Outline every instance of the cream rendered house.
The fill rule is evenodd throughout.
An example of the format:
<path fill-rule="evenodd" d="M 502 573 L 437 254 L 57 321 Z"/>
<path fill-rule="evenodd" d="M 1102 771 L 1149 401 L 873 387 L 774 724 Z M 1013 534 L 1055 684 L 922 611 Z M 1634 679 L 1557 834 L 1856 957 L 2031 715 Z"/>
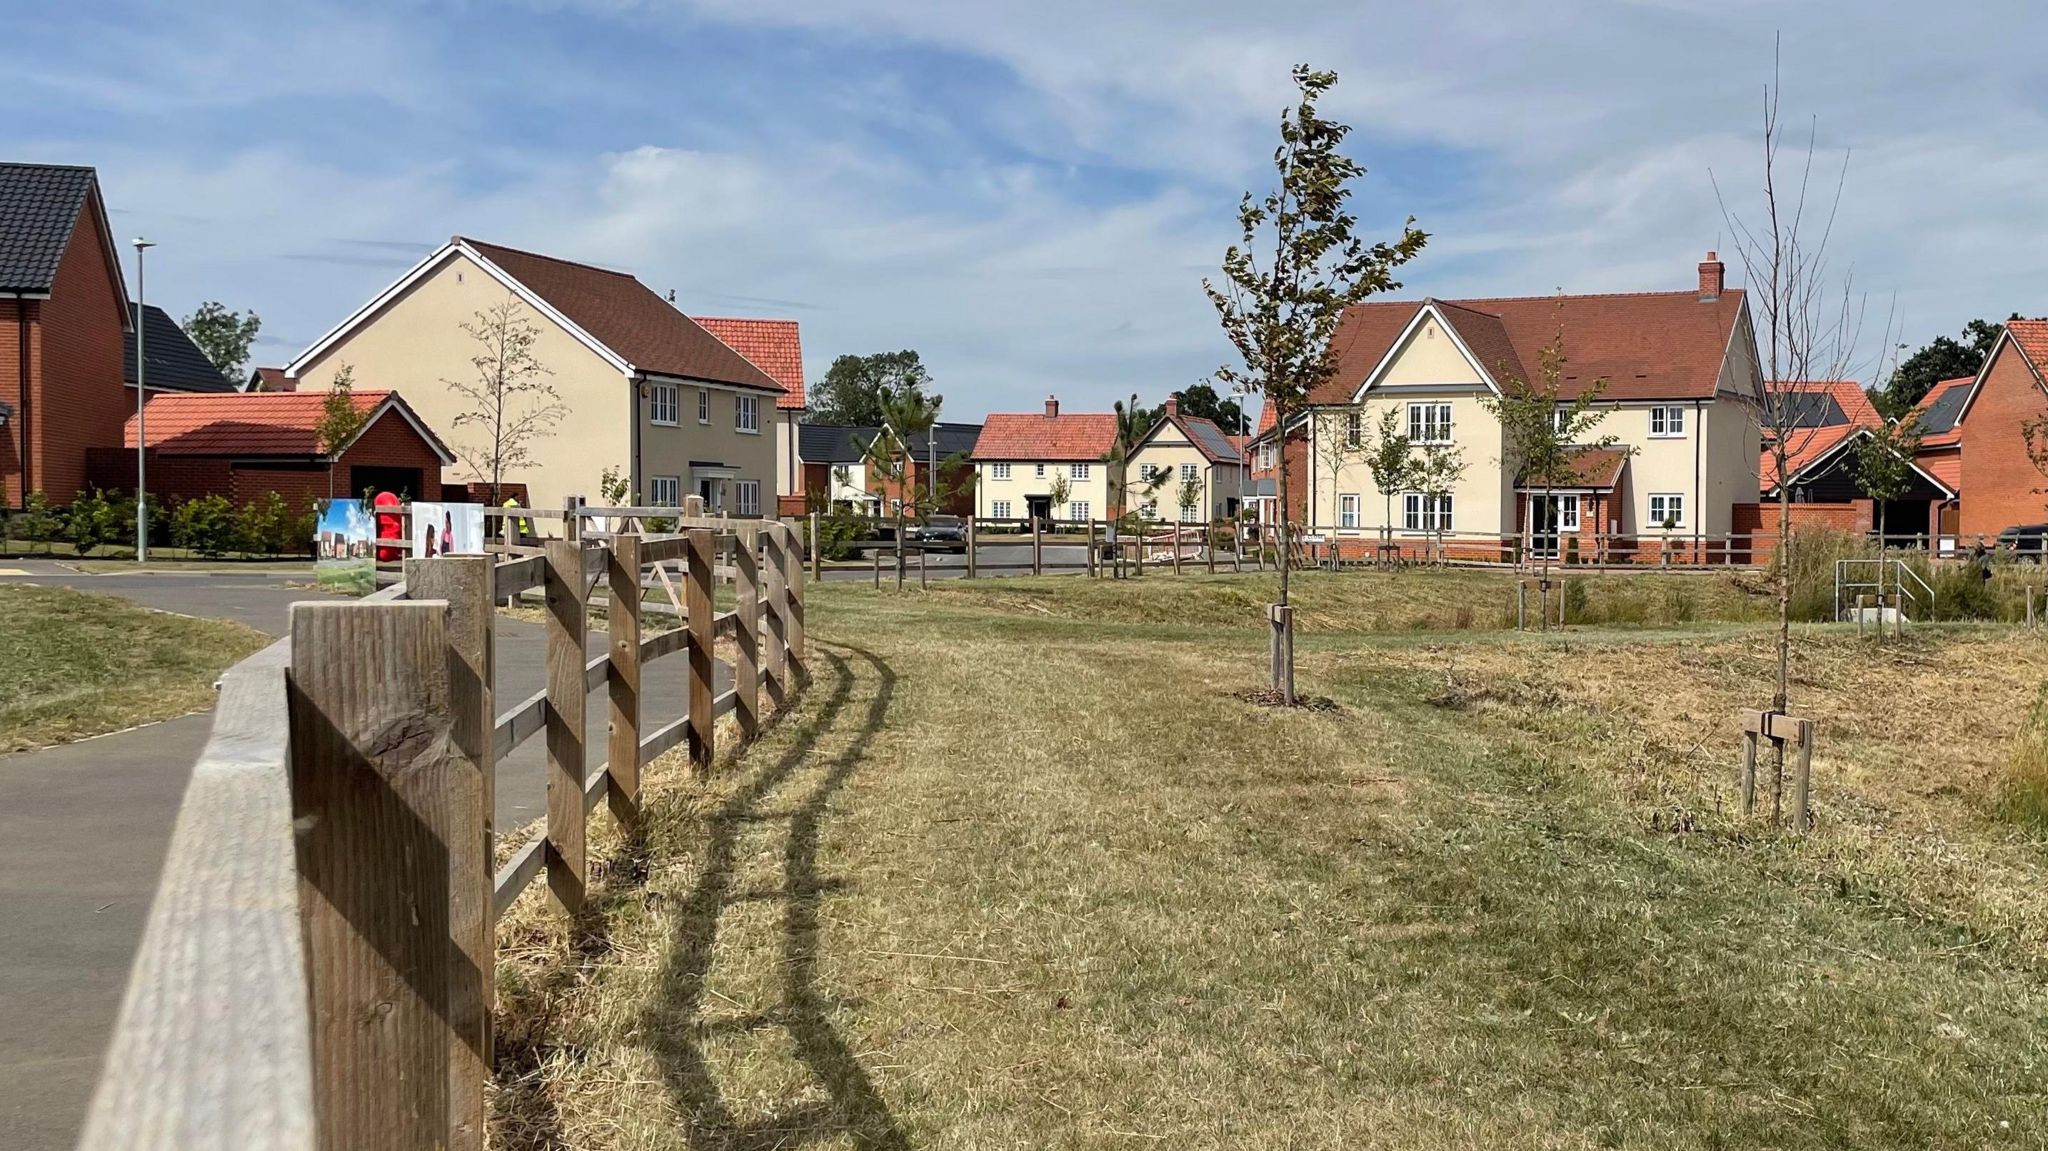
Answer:
<path fill-rule="evenodd" d="M 1177 395 L 1167 399 L 1163 416 L 1130 454 L 1127 473 L 1134 497 L 1148 518 L 1204 523 L 1217 519 L 1234 519 L 1242 506 L 1247 486 L 1245 460 L 1231 440 L 1212 420 L 1181 414 Z M 1183 492 L 1192 497 L 1192 502 L 1183 502 Z"/>
<path fill-rule="evenodd" d="M 1105 520 L 1114 516 L 1110 508 L 1108 466 L 1101 460 L 1116 440 L 1116 417 L 1109 413 L 1061 414 L 1057 398 L 1048 398 L 1042 413 L 998 413 L 987 416 L 970 457 L 976 471 L 976 517 L 1021 520 L 1032 518 L 1050 522 Z M 1068 491 L 1066 504 L 1053 506 L 1054 485 L 1064 478 Z"/>
<path fill-rule="evenodd" d="M 457 418 L 474 405 L 445 382 L 476 378 L 472 359 L 485 349 L 463 326 L 508 299 L 537 332 L 533 352 L 567 409 L 562 419 L 530 443 L 531 465 L 510 470 L 503 479 L 527 485 L 532 507 L 557 507 L 571 494 L 599 503 L 601 473 L 610 466 L 628 477 L 635 504 L 679 504 L 686 494 L 703 496 L 707 506 L 738 516 L 774 515 L 778 488 L 777 443 L 782 424 L 793 416 L 777 406 L 786 394 L 781 384 L 630 275 L 456 236 L 289 363 L 284 371 L 300 390 L 327 390 L 344 364 L 351 369 L 356 388 L 398 390 L 462 459 L 443 473 L 447 483 L 487 480 L 477 464 L 483 437 L 475 426 L 457 426 Z"/>
<path fill-rule="evenodd" d="M 1696 291 L 1366 304 L 1349 308 L 1336 334 L 1338 372 L 1287 429 L 1291 518 L 1327 535 L 1369 538 L 1390 522 L 1395 537 L 1418 539 L 1438 530 L 1479 549 L 1517 538 L 1531 554 L 1556 554 L 1570 536 L 1621 538 L 1625 550 L 1641 539 L 1699 542 L 1731 533 L 1735 505 L 1754 502 L 1759 432 L 1755 408 L 1761 377 L 1751 320 L 1740 291 L 1723 289 L 1724 266 L 1709 252 Z M 1567 361 L 1560 398 L 1571 400 L 1600 377 L 1608 382 L 1594 406 L 1604 415 L 1588 439 L 1613 434 L 1619 450 L 1585 453 L 1576 486 L 1534 491 L 1504 463 L 1502 430 L 1481 401 L 1523 381 L 1538 380 L 1541 350 L 1561 333 Z M 1361 456 L 1388 409 L 1421 454 L 1435 447 L 1460 452 L 1466 471 L 1443 499 L 1413 490 L 1380 492 Z"/>

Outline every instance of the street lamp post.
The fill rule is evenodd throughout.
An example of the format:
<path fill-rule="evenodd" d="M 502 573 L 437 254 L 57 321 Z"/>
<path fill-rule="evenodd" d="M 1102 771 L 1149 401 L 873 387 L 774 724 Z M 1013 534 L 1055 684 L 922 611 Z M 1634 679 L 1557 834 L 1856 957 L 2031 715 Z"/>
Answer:
<path fill-rule="evenodd" d="M 138 236 L 132 241 L 137 257 L 137 302 L 134 312 L 136 355 L 137 423 L 136 559 L 139 565 L 147 562 L 147 544 L 146 431 L 144 410 L 146 403 L 146 356 L 145 329 L 146 291 L 144 254 L 154 243 Z"/>

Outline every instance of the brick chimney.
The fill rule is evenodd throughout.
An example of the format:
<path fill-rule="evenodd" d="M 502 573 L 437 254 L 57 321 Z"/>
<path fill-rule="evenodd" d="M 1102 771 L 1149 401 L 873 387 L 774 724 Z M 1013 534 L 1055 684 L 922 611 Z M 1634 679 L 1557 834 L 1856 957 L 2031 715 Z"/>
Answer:
<path fill-rule="evenodd" d="M 1698 265 L 1699 289 L 1699 299 L 1703 302 L 1710 302 L 1718 299 L 1724 287 L 1726 265 L 1718 260 L 1716 251 L 1707 251 L 1705 260 Z"/>
<path fill-rule="evenodd" d="M 1179 393 L 1174 393 L 1169 395 L 1165 402 L 1164 407 L 1165 414 L 1170 417 L 1179 415 Z"/>
<path fill-rule="evenodd" d="M 1049 395 L 1044 406 L 1044 413 L 1046 418 L 1050 419 L 1057 418 L 1059 414 L 1059 404 L 1057 398 Z"/>

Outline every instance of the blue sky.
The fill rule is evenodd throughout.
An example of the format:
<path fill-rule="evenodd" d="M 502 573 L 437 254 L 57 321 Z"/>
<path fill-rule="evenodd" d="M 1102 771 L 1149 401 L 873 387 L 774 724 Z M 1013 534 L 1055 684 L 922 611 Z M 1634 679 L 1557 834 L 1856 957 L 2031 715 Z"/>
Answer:
<path fill-rule="evenodd" d="M 181 316 L 205 298 L 264 315 L 260 361 L 282 362 L 454 232 L 629 270 L 694 312 L 799 318 L 812 379 L 839 353 L 916 348 L 926 356 L 954 418 L 1029 408 L 1054 392 L 1073 410 L 1199 382 L 1229 355 L 1199 285 L 1231 238 L 1237 194 L 1260 187 L 1290 64 L 1305 59 L 1344 78 L 1328 109 L 1357 127 L 1350 150 L 1372 170 L 1358 200 L 1368 233 L 1389 233 L 1411 212 L 1436 238 L 1406 274 L 1409 295 L 1685 289 L 1704 249 L 1729 246 L 1710 171 L 1738 211 L 1757 204 L 1759 98 L 1782 32 L 1787 121 L 1817 120 L 1823 163 L 1849 163 L 1834 258 L 1868 296 L 1864 356 L 1874 364 L 1886 322 L 1914 344 L 1975 317 L 2047 313 L 2048 217 L 2047 39 L 2026 6 L 1663 0 L 1475 4 L 1297 3 L 1285 13 L 1207 1 L 978 5 L 948 0 L 705 0 L 695 3 L 93 3 L 6 6 L 0 60 L 22 114 L 0 121 L 0 157 L 96 164 L 119 232 L 152 237 L 151 298 Z"/>

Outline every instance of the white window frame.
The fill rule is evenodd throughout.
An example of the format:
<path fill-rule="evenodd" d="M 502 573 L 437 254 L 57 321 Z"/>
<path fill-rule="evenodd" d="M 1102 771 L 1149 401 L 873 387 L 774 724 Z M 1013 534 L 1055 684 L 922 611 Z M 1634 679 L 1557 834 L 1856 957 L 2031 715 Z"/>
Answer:
<path fill-rule="evenodd" d="M 1046 466 L 1043 462 L 1034 464 L 1034 478 L 1041 479 L 1045 478 L 1046 472 Z"/>
<path fill-rule="evenodd" d="M 1402 531 L 1419 534 L 1454 531 L 1454 494 L 1446 493 L 1435 496 L 1427 496 L 1420 492 L 1409 491 L 1402 494 Z"/>
<path fill-rule="evenodd" d="M 991 505 L 991 515 L 997 519 L 1011 519 L 1011 509 L 1012 505 L 1010 500 L 994 500 Z"/>
<path fill-rule="evenodd" d="M 1417 445 L 1440 445 L 1453 443 L 1454 431 L 1452 405 L 1447 401 L 1414 401 L 1407 405 L 1409 437 L 1411 443 Z"/>
<path fill-rule="evenodd" d="M 1682 405 L 1659 405 L 1651 408 L 1649 412 L 1649 435 L 1653 438 L 1684 438 L 1686 434 L 1686 408 Z"/>
<path fill-rule="evenodd" d="M 1180 480 L 1184 483 L 1199 479 L 1199 469 L 1197 465 L 1190 463 L 1182 463 L 1180 467 Z"/>
<path fill-rule="evenodd" d="M 654 424 L 665 426 L 677 426 L 679 421 L 678 390 L 673 384 L 654 383 L 650 385 L 649 398 L 649 421 Z"/>
<path fill-rule="evenodd" d="M 744 516 L 758 516 L 760 512 L 760 481 L 748 479 L 734 480 L 735 515 Z"/>
<path fill-rule="evenodd" d="M 1086 463 L 1075 463 L 1069 465 L 1070 478 L 1074 480 L 1088 480 L 1090 475 L 1090 465 Z"/>
<path fill-rule="evenodd" d="M 1140 508 L 1140 513 L 1143 518 L 1150 519 L 1157 519 L 1158 505 L 1156 499 L 1144 501 Z"/>
<path fill-rule="evenodd" d="M 1158 465 L 1150 463 L 1141 463 L 1139 467 L 1139 479 L 1141 483 L 1152 483 L 1157 477 Z"/>
<path fill-rule="evenodd" d="M 1340 494 L 1339 501 L 1338 526 L 1342 528 L 1355 528 L 1359 527 L 1360 496 L 1356 494 Z"/>
<path fill-rule="evenodd" d="M 709 401 L 710 389 L 700 388 L 697 392 L 697 418 L 699 424 L 709 424 L 711 420 L 709 408 Z"/>
<path fill-rule="evenodd" d="M 1666 514 L 1672 511 L 1675 503 L 1676 516 L 1673 530 L 1687 529 L 1687 513 L 1685 493 L 1650 493 L 1647 498 L 1647 505 L 1649 517 L 1649 527 L 1663 531 L 1665 516 L 1658 514 L 1658 504 L 1663 501 Z"/>
<path fill-rule="evenodd" d="M 650 482 L 650 506 L 680 506 L 680 478 L 675 476 L 652 476 Z M 664 488 L 667 494 L 664 499 Z"/>
<path fill-rule="evenodd" d="M 743 433 L 759 434 L 759 405 L 760 397 L 752 395 L 738 395 L 735 401 L 735 429 Z"/>
<path fill-rule="evenodd" d="M 1202 510 L 1198 504 L 1180 507 L 1180 522 L 1185 523 L 1199 523 L 1203 521 Z"/>
<path fill-rule="evenodd" d="M 1085 521 L 1090 518 L 1091 504 L 1086 500 L 1076 500 L 1068 503 L 1069 519 L 1075 521 Z"/>
<path fill-rule="evenodd" d="M 1568 426 L 1572 416 L 1572 407 L 1561 405 L 1554 409 L 1553 422 L 1554 433 L 1558 435 L 1564 435 L 1570 430 Z"/>
<path fill-rule="evenodd" d="M 1560 494 L 1550 497 L 1557 501 L 1558 508 L 1557 517 L 1557 529 L 1560 534 L 1579 531 L 1581 524 L 1581 500 L 1578 494 Z"/>
<path fill-rule="evenodd" d="M 1011 476 L 1011 464 L 1006 462 L 994 463 L 990 465 L 990 479 L 995 480 L 1009 480 Z"/>
<path fill-rule="evenodd" d="M 1363 418 L 1361 412 L 1355 410 L 1346 413 L 1345 420 L 1345 438 L 1346 446 L 1350 448 L 1357 448 L 1362 445 L 1363 433 Z"/>

